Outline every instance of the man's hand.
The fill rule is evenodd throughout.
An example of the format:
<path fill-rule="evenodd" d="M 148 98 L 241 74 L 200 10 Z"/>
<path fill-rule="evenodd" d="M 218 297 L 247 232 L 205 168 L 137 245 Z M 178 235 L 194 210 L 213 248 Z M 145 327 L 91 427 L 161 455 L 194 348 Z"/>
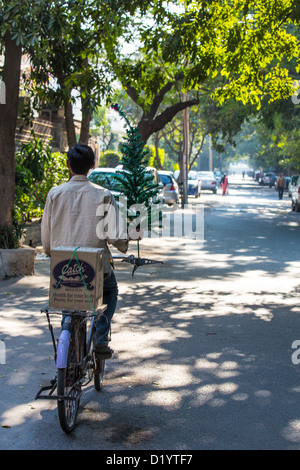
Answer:
<path fill-rule="evenodd" d="M 128 232 L 129 240 L 133 240 L 135 241 L 142 240 L 144 236 L 144 232 L 142 228 L 134 228 L 136 229 L 132 229 Z"/>

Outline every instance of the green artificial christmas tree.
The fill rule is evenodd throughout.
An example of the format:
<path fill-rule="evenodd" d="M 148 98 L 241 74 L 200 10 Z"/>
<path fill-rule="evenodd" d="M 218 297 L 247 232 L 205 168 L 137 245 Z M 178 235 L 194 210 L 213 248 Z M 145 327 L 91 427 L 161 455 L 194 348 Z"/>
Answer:
<path fill-rule="evenodd" d="M 120 188 L 126 203 L 121 206 L 126 207 L 126 214 L 124 214 L 127 220 L 128 232 L 134 234 L 137 240 L 138 256 L 134 262 L 135 264 L 133 274 L 137 267 L 146 264 L 156 263 L 158 261 L 154 261 L 140 258 L 139 232 L 147 232 L 149 234 L 158 227 L 161 219 L 161 204 L 157 197 L 159 190 L 159 185 L 155 182 L 153 173 L 147 165 L 148 161 L 148 152 L 142 139 L 138 127 L 133 127 L 129 121 L 119 104 L 114 104 L 110 107 L 118 112 L 127 124 L 126 135 L 120 145 L 122 156 L 121 162 L 122 170 L 116 177 L 120 183 Z"/>

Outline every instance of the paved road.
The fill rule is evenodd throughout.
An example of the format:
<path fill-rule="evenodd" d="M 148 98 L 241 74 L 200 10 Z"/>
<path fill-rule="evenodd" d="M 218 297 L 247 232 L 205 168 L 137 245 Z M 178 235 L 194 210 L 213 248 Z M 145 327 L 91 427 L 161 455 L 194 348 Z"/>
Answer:
<path fill-rule="evenodd" d="M 204 207 L 204 243 L 186 238 L 166 238 L 162 240 L 143 240 L 142 255 L 161 260 L 164 264 L 140 268 L 132 278 L 128 265 L 119 263 L 117 267 L 120 289 L 119 308 L 114 321 L 111 347 L 117 352 L 107 366 L 105 389 L 99 393 L 89 386 L 83 395 L 77 427 L 72 435 L 67 436 L 60 430 L 55 402 L 34 400 L 35 392 L 55 374 L 50 337 L 45 318 L 38 311 L 47 301 L 49 260 L 37 260 L 35 276 L 0 282 L 0 338 L 6 347 L 6 364 L 0 364 L 0 449 L 104 449 L 110 451 L 166 450 L 183 451 L 207 449 L 300 449 L 300 366 L 292 357 L 298 358 L 292 342 L 300 339 L 300 266 L 299 245 L 300 215 L 291 212 L 289 197 L 278 202 L 274 189 L 260 187 L 250 179 L 231 179 L 229 195 L 225 197 L 203 192 L 199 199 L 189 201 Z"/>

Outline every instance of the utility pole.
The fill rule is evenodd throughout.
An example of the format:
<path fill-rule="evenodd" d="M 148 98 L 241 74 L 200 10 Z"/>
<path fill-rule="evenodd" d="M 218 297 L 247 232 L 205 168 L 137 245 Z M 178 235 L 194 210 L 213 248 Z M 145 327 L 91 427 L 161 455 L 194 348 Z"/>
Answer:
<path fill-rule="evenodd" d="M 213 165 L 212 148 L 212 142 L 211 135 L 209 135 L 209 170 L 212 171 L 213 169 Z"/>
<path fill-rule="evenodd" d="M 183 112 L 183 159 L 182 170 L 183 172 L 182 177 L 183 189 L 182 206 L 188 202 L 188 178 L 189 160 L 188 156 L 189 148 L 189 109 L 190 108 L 186 107 Z M 183 97 L 183 101 L 186 102 L 188 99 L 188 93 L 186 90 Z"/>

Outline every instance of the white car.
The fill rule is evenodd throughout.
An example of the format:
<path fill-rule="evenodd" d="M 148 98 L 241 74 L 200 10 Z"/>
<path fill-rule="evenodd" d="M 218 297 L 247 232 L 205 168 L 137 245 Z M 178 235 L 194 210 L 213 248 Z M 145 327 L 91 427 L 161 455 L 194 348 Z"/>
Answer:
<path fill-rule="evenodd" d="M 198 171 L 198 176 L 201 182 L 201 189 L 204 190 L 209 190 L 213 192 L 215 195 L 217 192 L 217 182 L 214 174 L 213 171 Z"/>
<path fill-rule="evenodd" d="M 178 204 L 179 200 L 179 190 L 178 185 L 172 173 L 173 172 L 160 170 L 159 169 L 158 174 L 163 185 L 164 186 L 163 191 L 163 203 L 169 205 L 169 206 L 173 205 Z"/>
<path fill-rule="evenodd" d="M 113 196 L 118 202 L 120 196 L 123 194 L 122 185 L 119 180 L 115 178 L 115 175 L 122 176 L 123 170 L 123 165 L 119 165 L 115 168 L 103 168 L 99 167 L 92 170 L 88 176 L 89 180 L 94 183 L 102 187 L 109 189 Z M 156 169 L 151 167 L 146 167 L 147 171 L 153 176 L 153 183 L 158 186 L 158 193 L 154 200 L 163 200 L 163 185 L 159 177 Z"/>
<path fill-rule="evenodd" d="M 300 212 L 300 177 L 298 177 L 298 179 L 296 183 L 293 187 L 291 198 L 292 202 L 292 210 L 298 212 Z"/>
<path fill-rule="evenodd" d="M 259 184 L 262 185 L 267 185 L 271 188 L 274 184 L 275 186 L 276 179 L 277 179 L 275 174 L 273 173 L 265 173 L 267 174 L 262 174 L 259 180 Z"/>
<path fill-rule="evenodd" d="M 295 186 L 297 182 L 300 175 L 292 175 L 290 179 L 290 181 L 288 185 L 288 196 L 291 197 L 292 197 L 292 194 L 295 188 Z"/>
<path fill-rule="evenodd" d="M 110 190 L 110 191 L 117 200 L 122 193 L 121 186 L 120 182 L 115 178 L 115 175 L 121 173 L 117 169 L 113 168 L 99 168 L 92 169 L 88 177 L 91 182 Z"/>

